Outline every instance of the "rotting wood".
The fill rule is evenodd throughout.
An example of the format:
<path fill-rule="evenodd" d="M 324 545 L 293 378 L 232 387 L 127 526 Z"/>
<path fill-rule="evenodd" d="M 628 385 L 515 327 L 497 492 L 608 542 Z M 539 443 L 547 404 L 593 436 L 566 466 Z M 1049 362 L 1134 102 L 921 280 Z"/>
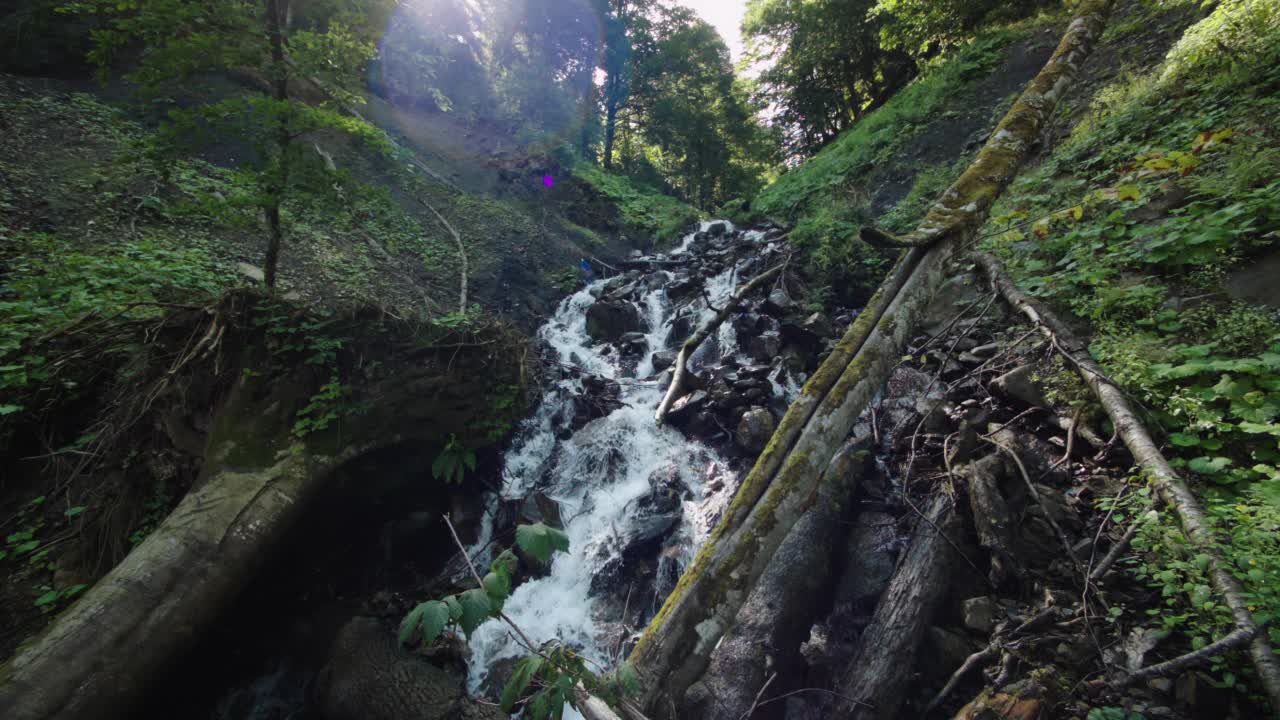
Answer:
<path fill-rule="evenodd" d="M 932 206 L 920 226 L 904 239 L 918 245 L 904 253 L 886 281 L 792 404 L 715 529 L 657 615 L 643 633 L 629 659 L 642 680 L 641 706 L 652 713 L 665 712 L 705 670 L 709 656 L 798 515 L 804 499 L 815 491 L 819 475 L 856 420 L 884 385 L 934 292 L 944 282 L 946 262 L 973 237 L 994 202 L 1011 181 L 1104 28 L 1113 0 L 1084 0 L 1053 55 L 1013 105 L 968 169 Z"/>
<path fill-rule="evenodd" d="M 1250 632 L 1250 656 L 1274 712 L 1280 713 L 1280 665 L 1265 632 L 1258 632 L 1259 625 L 1250 611 L 1242 584 L 1229 570 L 1215 540 L 1211 524 L 1190 488 L 1168 463 L 1142 422 L 1132 410 L 1122 390 L 1112 383 L 1081 341 L 1054 315 L 1018 288 L 1003 270 L 997 258 L 980 252 L 975 258 L 995 287 L 1013 307 L 1026 316 L 1074 366 L 1099 399 L 1121 438 L 1156 490 L 1160 500 L 1176 514 L 1186 537 L 1197 550 L 1210 558 L 1208 573 L 1211 581 L 1230 609 L 1237 629 Z"/>
<path fill-rule="evenodd" d="M 669 387 L 655 414 L 655 421 L 660 425 L 664 422 L 667 414 L 676 400 L 683 396 L 683 391 L 688 381 L 688 361 L 701 345 L 737 308 L 746 297 L 759 288 L 771 282 L 783 272 L 788 263 L 785 261 L 779 265 L 759 275 L 741 288 L 728 299 L 715 317 L 696 332 L 683 343 L 675 361 L 673 378 Z"/>

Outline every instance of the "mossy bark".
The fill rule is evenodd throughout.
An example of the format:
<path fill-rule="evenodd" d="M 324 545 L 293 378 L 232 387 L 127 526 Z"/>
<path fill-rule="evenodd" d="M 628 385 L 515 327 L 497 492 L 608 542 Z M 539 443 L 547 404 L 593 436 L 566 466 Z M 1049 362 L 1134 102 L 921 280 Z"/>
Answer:
<path fill-rule="evenodd" d="M 869 307 L 852 326 L 791 407 L 714 532 L 644 633 L 629 658 L 644 682 L 643 707 L 659 713 L 680 702 L 686 690 L 704 672 L 710 655 L 788 532 L 814 496 L 823 468 L 887 379 L 932 296 L 945 278 L 946 262 L 970 241 L 995 200 L 1011 180 L 1102 30 L 1111 0 L 1084 0 L 1053 56 L 997 127 L 989 141 L 962 176 L 940 196 L 918 228 L 904 240 L 919 246 L 907 251 Z"/>

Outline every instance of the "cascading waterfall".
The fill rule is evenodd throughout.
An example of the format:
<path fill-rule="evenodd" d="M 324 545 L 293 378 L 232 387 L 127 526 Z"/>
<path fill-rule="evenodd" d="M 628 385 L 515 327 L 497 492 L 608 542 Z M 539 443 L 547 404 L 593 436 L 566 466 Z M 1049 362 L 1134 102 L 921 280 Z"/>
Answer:
<path fill-rule="evenodd" d="M 584 387 L 578 373 L 549 387 L 536 414 L 525 423 L 505 459 L 503 499 L 518 499 L 537 489 L 558 503 L 570 541 L 570 552 L 555 556 L 549 575 L 520 584 L 504 605 L 504 611 L 536 644 L 556 639 L 580 649 L 591 661 L 607 668 L 614 664 L 605 630 L 619 618 L 602 617 L 592 597 L 592 579 L 619 551 L 620 539 L 635 531 L 634 503 L 651 491 L 651 476 L 660 471 L 675 472 L 692 493 L 668 546 L 678 549 L 659 558 L 656 586 L 663 595 L 707 535 L 716 510 L 705 497 L 704 484 L 715 477 L 736 484 L 727 462 L 714 451 L 673 429 L 655 425 L 652 414 L 663 393 L 653 375 L 652 353 L 665 348 L 672 308 L 665 291 L 666 277 L 657 282 L 650 277 L 637 304 L 647 328 L 644 334 L 646 346 L 634 371 L 605 345 L 593 345 L 586 329 L 586 312 L 608 281 L 600 280 L 562 301 L 554 317 L 540 330 L 540 337 L 553 351 L 554 360 L 564 366 L 619 382 L 622 406 L 561 440 L 572 413 L 564 412 Z M 477 693 L 494 661 L 527 654 L 500 620 L 490 620 L 472 634 L 469 689 Z M 705 344 L 693 361 L 735 356 L 739 351 L 731 325 L 727 322 L 714 343 Z M 740 278 L 733 266 L 706 281 L 707 294 L 716 308 L 730 296 Z M 486 557 L 499 497 L 493 497 L 478 542 L 470 551 Z M 700 324 L 715 314 L 703 300 L 695 300 Z M 673 255 L 688 253 L 695 234 L 689 234 Z M 641 600 L 659 605 L 662 597 Z M 564 716 L 577 717 L 569 708 Z"/>

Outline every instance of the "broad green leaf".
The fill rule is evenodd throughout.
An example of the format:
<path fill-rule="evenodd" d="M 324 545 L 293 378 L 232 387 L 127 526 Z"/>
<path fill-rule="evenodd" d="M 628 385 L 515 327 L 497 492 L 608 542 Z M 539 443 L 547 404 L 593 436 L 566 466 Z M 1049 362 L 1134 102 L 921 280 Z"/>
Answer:
<path fill-rule="evenodd" d="M 516 666 L 511 677 L 501 693 L 500 706 L 504 712 L 513 713 L 515 706 L 529 686 L 545 661 L 540 656 L 532 655 L 520 661 Z"/>
<path fill-rule="evenodd" d="M 450 620 L 450 608 L 442 601 L 433 601 L 426 604 L 426 609 L 422 617 L 421 627 L 423 643 L 432 643 L 439 637 Z"/>
<path fill-rule="evenodd" d="M 1180 433 L 1171 433 L 1169 436 L 1170 443 L 1179 447 L 1192 447 L 1200 444 L 1200 439 L 1196 434 Z"/>
<path fill-rule="evenodd" d="M 518 558 L 510 549 L 506 549 L 494 559 L 489 569 L 493 572 L 507 575 L 509 579 L 514 575 L 518 567 Z"/>
<path fill-rule="evenodd" d="M 425 609 L 425 603 L 418 605 L 414 608 L 403 618 L 399 628 L 398 637 L 399 644 L 407 644 L 420 623 Z"/>
<path fill-rule="evenodd" d="M 449 613 L 449 618 L 451 622 L 457 622 L 461 620 L 463 613 L 463 608 L 457 596 L 451 595 L 444 598 L 443 601 L 448 609 Z"/>
<path fill-rule="evenodd" d="M 462 609 L 462 615 L 458 622 L 465 634 L 469 637 L 476 628 L 492 616 L 495 605 L 486 592 L 480 588 L 475 588 L 462 593 L 458 596 Z"/>
<path fill-rule="evenodd" d="M 1193 471 L 1202 474 L 1215 474 L 1223 471 L 1232 465 L 1230 458 L 1219 456 L 1212 457 L 1202 456 L 1189 460 L 1188 467 Z"/>
<path fill-rule="evenodd" d="M 55 590 L 46 592 L 37 598 L 33 604 L 37 607 L 41 607 L 55 602 L 59 597 L 59 592 Z"/>
<path fill-rule="evenodd" d="M 511 582 L 509 576 L 503 573 L 490 572 L 484 576 L 482 583 L 485 591 L 493 600 L 498 601 L 504 600 L 509 596 L 511 589 Z"/>
<path fill-rule="evenodd" d="M 517 527 L 516 537 L 518 546 L 524 551 L 541 563 L 547 563 L 555 551 L 562 551 L 567 552 L 569 548 L 569 538 L 565 533 L 540 523 L 529 525 L 521 525 Z"/>
<path fill-rule="evenodd" d="M 74 506 L 64 511 L 64 515 L 69 518 L 75 517 L 84 512 L 86 508 L 83 506 Z"/>

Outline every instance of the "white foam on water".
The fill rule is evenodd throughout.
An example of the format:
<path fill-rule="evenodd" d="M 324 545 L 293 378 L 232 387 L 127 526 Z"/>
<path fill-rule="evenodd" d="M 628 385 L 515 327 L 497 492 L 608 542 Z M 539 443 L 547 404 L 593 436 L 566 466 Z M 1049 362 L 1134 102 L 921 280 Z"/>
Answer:
<path fill-rule="evenodd" d="M 625 536 L 634 521 L 629 507 L 651 491 L 650 477 L 658 470 L 674 466 L 694 498 L 685 503 L 684 516 L 673 536 L 681 541 L 678 558 L 682 568 L 709 533 L 717 509 L 703 499 L 705 482 L 716 477 L 732 479 L 726 462 L 709 449 L 668 426 L 658 426 L 652 416 L 664 390 L 654 384 L 635 382 L 604 346 L 594 346 L 586 333 L 585 311 L 595 299 L 591 291 L 606 281 L 601 280 L 565 299 L 539 334 L 559 363 L 621 382 L 621 407 L 581 428 L 566 440 L 561 440 L 574 394 L 583 391 L 579 379 L 562 380 L 548 389 L 538 410 L 522 426 L 504 461 L 504 499 L 520 498 L 537 487 L 558 503 L 570 541 L 570 552 L 556 554 L 548 576 L 524 582 L 507 599 L 503 611 L 537 644 L 557 639 L 580 650 L 588 659 L 606 669 L 611 663 L 603 626 L 614 618 L 598 618 L 591 593 L 591 579 L 617 551 L 617 537 Z M 492 619 L 470 636 L 469 691 L 478 692 L 494 661 L 528 654 L 502 622 Z M 672 310 L 661 282 L 640 297 L 639 308 L 646 325 L 647 348 L 633 375 L 643 378 L 653 373 L 651 353 L 664 347 Z M 717 307 L 732 294 L 736 273 L 728 270 L 708 280 L 707 292 Z M 734 355 L 738 350 L 730 322 L 717 336 L 720 356 Z M 486 544 L 493 536 L 492 523 L 499 499 L 494 495 L 479 538 Z M 699 325 L 716 314 L 704 306 L 699 312 Z M 566 707 L 564 718 L 579 718 L 577 713 Z M 713 503 L 723 503 L 728 493 L 718 493 Z M 687 252 L 691 233 L 677 252 Z"/>

